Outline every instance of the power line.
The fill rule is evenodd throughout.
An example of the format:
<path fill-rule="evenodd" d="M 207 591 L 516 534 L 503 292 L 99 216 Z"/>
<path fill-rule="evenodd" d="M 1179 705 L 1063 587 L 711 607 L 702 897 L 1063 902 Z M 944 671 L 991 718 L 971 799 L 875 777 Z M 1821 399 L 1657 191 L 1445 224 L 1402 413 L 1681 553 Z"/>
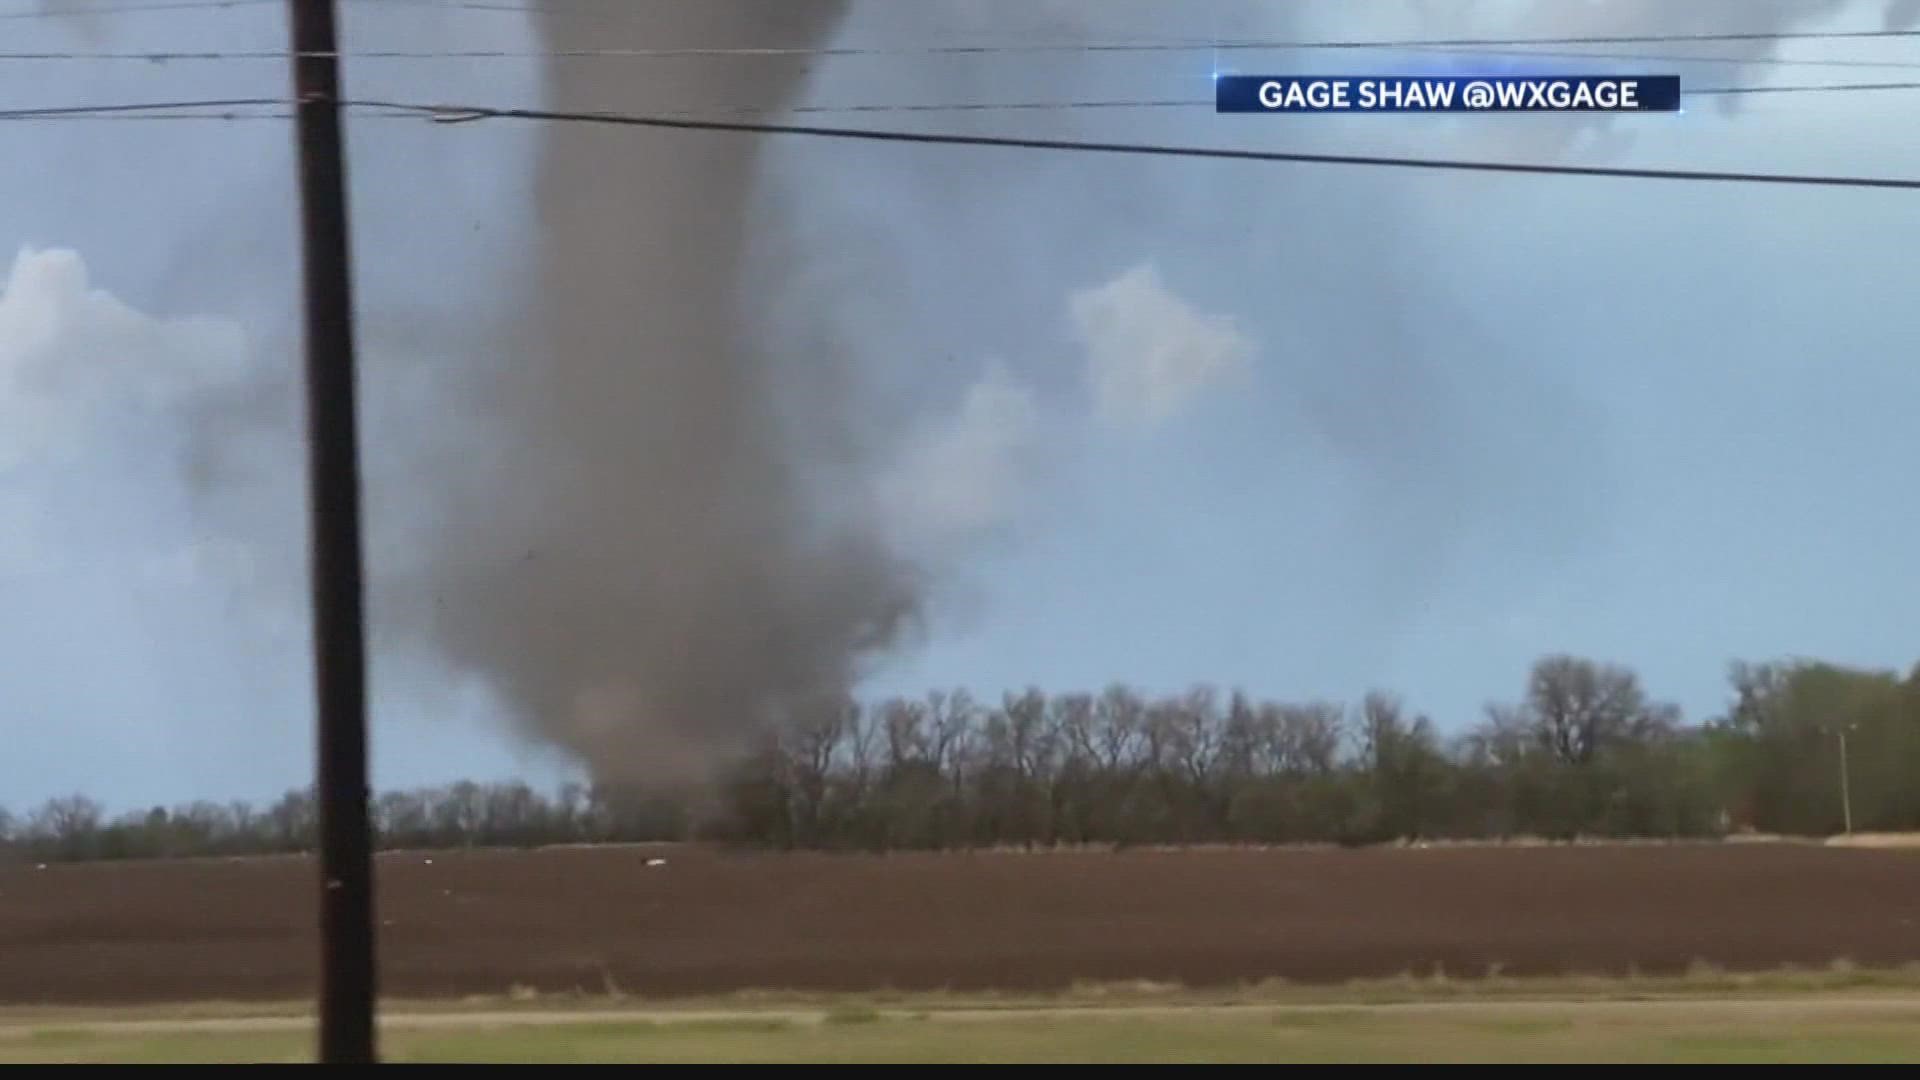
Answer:
<path fill-rule="evenodd" d="M 1705 88 L 1685 92 L 1689 96 L 1724 96 L 1838 92 L 1862 92 L 1899 91 L 1920 89 L 1920 81 L 1896 81 L 1892 82 L 1763 86 L 1740 86 L 1717 88 Z"/>
<path fill-rule="evenodd" d="M 86 105 L 0 110 L 0 119 L 53 119 L 99 115 L 154 113 L 180 109 L 218 109 L 273 106 L 291 106 L 293 102 L 280 98 L 235 98 L 231 99 L 201 99 L 178 101 Z"/>
<path fill-rule="evenodd" d="M 1309 51 L 1314 50 L 1349 51 L 1397 49 L 1701 43 L 1726 43 L 1776 41 L 1901 39 L 1920 37 L 1920 30 L 1883 29 L 1879 30 L 1827 31 L 1718 32 L 1517 38 L 1291 40 L 1287 39 L 1165 42 L 1115 42 L 1080 44 L 961 45 L 900 48 L 884 47 L 802 48 L 746 50 L 755 54 L 806 55 L 855 55 L 1087 52 Z"/>
<path fill-rule="evenodd" d="M 1215 101 L 1207 98 L 1101 99 L 1054 101 L 939 103 L 859 103 L 782 106 L 728 105 L 655 111 L 649 115 L 687 116 L 736 115 L 824 115 L 915 113 L 1019 112 L 1056 112 L 1147 109 L 1213 109 Z M 1894 82 L 1712 87 L 1687 91 L 1688 97 L 1714 97 L 1779 94 L 1920 91 L 1920 80 Z"/>
<path fill-rule="evenodd" d="M 1492 44 L 1480 49 L 1445 42 L 1417 45 L 1407 42 L 1389 42 L 1377 47 L 1414 51 L 1528 57 L 1638 61 L 1653 63 L 1720 64 L 1886 69 L 1920 69 L 1920 62 L 1778 57 L 1741 57 L 1502 48 Z M 55 10 L 0 12 L 0 20 L 54 19 L 86 14 L 110 14 L 259 7 L 279 0 L 164 0 L 143 4 L 99 4 Z M 765 55 L 767 50 L 748 48 L 721 48 L 694 50 L 597 50 L 498 52 L 482 56 L 474 53 L 414 52 L 392 58 L 666 58 L 693 55 Z M 1236 49 L 1272 47 L 1276 49 L 1365 48 L 1365 42 L 1275 43 L 1244 42 L 1218 45 L 1190 42 L 1121 42 L 1083 46 L 1060 44 L 1041 47 L 1053 49 Z M 366 2 L 467 11 L 555 14 L 569 16 L 606 17 L 606 13 L 481 0 L 362 0 Z M 209 54 L 27 54 L 12 59 L 137 59 L 148 60 L 228 58 Z M 1032 50 L 1036 45 L 974 47 L 983 51 Z M 372 53 L 353 53 L 355 58 L 382 58 Z M 269 59 L 250 54 L 236 59 Z"/>
<path fill-rule="evenodd" d="M 222 122 L 265 121 L 271 120 L 282 121 L 296 118 L 296 113 L 286 110 L 270 112 L 205 111 L 201 112 L 186 111 L 144 115 L 102 114 L 44 118 L 61 122 L 95 121 L 100 122 L 157 122 L 218 121 Z M 12 123 L 34 121 L 42 118 L 31 116 L 20 117 L 0 115 L 0 122 Z M 401 118 L 402 114 L 374 114 L 378 119 Z M 419 116 L 407 114 L 406 118 L 418 120 Z"/>
<path fill-rule="evenodd" d="M 47 10 L 0 12 L 0 21 L 39 19 L 53 20 L 85 15 L 120 15 L 199 10 L 260 7 L 280 0 L 162 0 L 162 2 L 139 4 L 96 4 Z"/>
<path fill-rule="evenodd" d="M 1750 58 L 1634 53 L 1428 46 L 1401 51 L 1470 56 L 1623 61 L 1645 64 L 1715 64 L 1740 66 L 1920 70 L 1920 61 L 1875 61 L 1840 59 L 1757 57 Z M 643 60 L 739 57 L 769 55 L 753 49 L 689 49 L 471 50 L 372 50 L 336 55 L 351 60 L 563 60 L 616 59 Z M 186 51 L 21 51 L 0 53 L 0 62 L 283 62 L 292 59 L 292 54 L 268 50 Z"/>
<path fill-rule="evenodd" d="M 0 13 L 0 20 L 57 20 L 79 15 L 104 14 L 135 14 L 153 12 L 251 7 L 279 4 L 282 0 L 157 0 L 150 3 L 114 4 L 110 3 Z M 407 5 L 454 10 L 592 17 L 606 18 L 611 13 L 604 11 L 579 11 L 535 5 L 473 0 L 359 0 L 385 7 Z"/>
<path fill-rule="evenodd" d="M 1404 51 L 1504 57 L 1626 61 L 1641 63 L 1680 64 L 1720 64 L 1750 66 L 1885 69 L 1920 70 L 1920 61 L 1880 61 L 1762 56 L 1758 57 L 1709 56 L 1693 54 L 1670 54 L 1635 52 L 1603 52 L 1526 49 L 1477 48 L 1434 46 Z"/>
<path fill-rule="evenodd" d="M 1920 30 L 1884 29 L 1879 30 L 1714 32 L 1518 38 L 1319 40 L 1133 41 L 915 46 L 781 47 L 732 46 L 542 50 L 372 50 L 335 52 L 335 57 L 361 59 L 506 59 L 958 55 L 1102 52 L 1341 51 L 1392 50 L 1458 52 L 1479 49 L 1525 49 L 1530 46 L 1558 46 L 1898 39 L 1920 37 Z M 1714 63 L 1877 68 L 1920 68 L 1917 62 L 1771 57 L 1734 57 L 1543 51 L 1534 50 L 1491 54 L 1581 59 L 1586 58 L 1675 63 Z M 0 53 L 0 60 L 288 60 L 293 53 L 265 50 L 193 52 L 84 51 Z M 160 0 L 141 4 L 97 4 L 53 10 L 0 12 L 0 20 L 55 19 L 78 15 L 225 9 L 263 6 L 279 0 Z M 596 16 L 603 14 L 537 5 L 475 0 L 376 0 L 383 5 L 403 4 L 457 10 Z"/>
<path fill-rule="evenodd" d="M 1213 100 L 1197 98 L 1149 98 L 1006 102 L 864 103 L 776 106 L 741 104 L 657 111 L 648 115 L 667 117 L 707 117 L 717 115 L 835 115 L 882 113 L 1050 112 L 1179 108 L 1200 109 L 1213 107 Z M 124 119 L 129 120 L 224 119 L 280 119 L 291 113 L 240 113 L 232 110 L 251 107 L 290 106 L 294 103 L 273 97 L 218 100 L 75 106 L 0 110 L 0 120 Z M 1711 87 L 1687 91 L 1688 96 L 1734 96 L 1844 92 L 1887 92 L 1920 90 L 1920 80 L 1895 82 Z M 458 107 L 410 106 L 361 107 L 362 115 L 419 119 L 440 119 L 474 110 Z"/>
<path fill-rule="evenodd" d="M 432 111 L 457 120 L 506 119 L 598 124 L 659 129 L 810 137 L 862 141 L 1282 163 L 1340 165 L 1431 170 L 1681 181 L 1920 190 L 1920 179 L 1560 165 L 1533 163 L 1325 154 L 1154 144 L 1083 141 L 979 135 L 943 134 L 626 114 L 422 105 L 387 101 L 363 101 L 354 104 L 404 110 Z"/>
<path fill-rule="evenodd" d="M 1649 60 L 1690 63 L 1745 63 L 1802 66 L 1920 68 L 1920 64 L 1912 63 L 1760 57 L 1753 58 L 1682 56 L 1640 56 L 1629 54 L 1535 52 L 1516 54 L 1600 59 Z M 608 18 L 609 12 L 560 7 L 549 4 L 505 2 L 501 0 L 378 0 L 383 3 L 404 3 L 462 10 L 582 18 Z M 1318 47 L 1363 49 L 1369 47 L 1366 43 L 1274 43 L 1258 41 L 1223 43 L 1189 40 L 1180 42 L 1131 43 L 1136 46 L 1158 50 L 1189 49 L 1196 52 L 1219 49 L 1302 48 Z M 1676 35 L 1673 40 L 1695 41 L 1810 40 L 1828 38 L 1817 32 L 1756 33 Z M 1389 42 L 1377 46 L 1412 51 L 1451 51 L 1459 46 L 1439 42 L 1417 47 L 1406 42 Z M 1881 36 L 1881 31 L 1837 32 L 1836 38 Z M 1630 38 L 1635 43 L 1655 43 L 1670 37 L 1649 35 Z M 1574 39 L 1546 40 L 1534 39 L 1523 44 L 1549 44 L 1572 43 Z M 1613 44 L 1628 43 L 1627 37 L 1592 39 L 1595 43 Z M 1056 44 L 1056 49 L 1069 50 L 1077 46 Z M 1110 48 L 1119 49 L 1128 43 L 1114 43 Z M 1473 42 L 1477 45 L 1498 44 L 1490 42 Z M 611 0 L 615 5 L 625 0 Z"/>
<path fill-rule="evenodd" d="M 1920 37 L 1920 30 L 1889 30 L 1668 34 L 1515 38 L 1485 38 L 1303 41 L 1139 42 L 987 44 L 980 45 L 783 47 L 779 46 L 675 46 L 644 48 L 520 49 L 393 49 L 337 50 L 327 55 L 343 59 L 561 59 L 576 58 L 643 59 L 706 57 L 812 57 L 1002 55 L 1053 53 L 1430 50 L 1447 51 L 1548 46 L 1819 40 L 1903 39 Z M 296 54 L 282 50 L 68 51 L 0 52 L 0 60 L 189 61 L 254 60 L 290 60 Z M 1648 61 L 1685 62 L 1767 63 L 1769 58 L 1688 58 L 1647 56 Z M 200 0 L 216 7 L 250 0 Z M 1880 64 L 1862 61 L 1862 65 L 1898 67 L 1904 63 Z"/>
<path fill-rule="evenodd" d="M 692 115 L 715 112 L 819 114 L 918 112 L 1029 111 L 1062 111 L 1112 109 L 1213 108 L 1213 99 L 1188 98 L 1184 99 L 1114 99 L 1055 101 L 899 104 L 889 103 L 784 106 L 771 108 L 759 106 L 725 106 L 703 110 L 676 110 L 679 114 Z M 1845 92 L 1883 92 L 1920 90 L 1920 80 L 1903 81 L 1786 85 L 1706 87 L 1686 91 L 1686 97 L 1696 97 Z"/>
<path fill-rule="evenodd" d="M 1224 43 L 1189 39 L 1185 41 L 1116 43 L 1092 46 L 1057 44 L 1046 47 L 1063 52 L 1085 47 L 1098 50 L 1207 51 L 1216 50 L 1337 48 L 1358 50 L 1377 48 L 1416 52 L 1477 51 L 1484 55 L 1507 55 L 1677 63 L 1905 69 L 1920 69 L 1918 62 L 1772 57 L 1746 57 L 1545 51 L 1536 49 L 1516 51 L 1498 49 L 1501 43 L 1491 40 L 1473 42 L 1477 50 L 1455 43 L 1367 42 L 1272 42 L 1250 41 Z M 1514 39 L 1510 44 L 1600 44 L 1704 42 L 1745 42 L 1759 40 L 1840 40 L 1886 36 L 1912 36 L 1908 31 L 1846 31 L 1829 33 L 1803 32 L 1615 36 L 1606 38 Z M 549 4 L 504 2 L 500 0 L 378 0 L 383 3 L 404 3 L 463 10 L 580 18 L 608 18 L 609 12 L 560 7 Z M 725 55 L 763 55 L 765 50 L 727 51 Z M 841 55 L 874 55 L 883 50 L 855 50 Z M 809 55 L 821 55 L 825 50 L 788 50 Z M 987 51 L 1009 51 L 1005 47 L 982 46 Z"/>
<path fill-rule="evenodd" d="M 612 13 L 603 10 L 582 10 L 537 4 L 502 2 L 498 0 L 363 0 L 370 3 L 389 4 L 408 3 L 412 5 L 456 10 L 589 18 L 610 18 Z M 632 0 L 613 0 L 613 4 L 628 3 Z"/>

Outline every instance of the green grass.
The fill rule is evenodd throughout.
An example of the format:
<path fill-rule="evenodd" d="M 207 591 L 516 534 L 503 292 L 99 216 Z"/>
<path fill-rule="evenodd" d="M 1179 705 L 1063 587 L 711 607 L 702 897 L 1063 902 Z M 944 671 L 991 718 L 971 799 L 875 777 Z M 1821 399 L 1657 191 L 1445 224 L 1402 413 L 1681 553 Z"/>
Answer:
<path fill-rule="evenodd" d="M 382 999 L 387 1015 L 631 1010 L 665 1014 L 804 1010 L 838 1014 L 835 1023 L 860 1022 L 868 1013 L 966 1009 L 1040 1009 L 1065 1006 L 1368 1005 L 1437 1001 L 1490 1003 L 1506 1000 L 1642 1001 L 1656 999 L 1789 998 L 1836 993 L 1863 996 L 1892 994 L 1920 996 L 1920 962 L 1890 967 L 1863 967 L 1842 959 L 1825 963 L 1736 972 L 1700 962 L 1684 972 L 1514 977 L 1493 968 L 1459 972 L 1404 973 L 1396 977 L 1353 980 L 1339 984 L 1293 983 L 1280 979 L 1201 988 L 1154 981 L 1088 982 L 1055 992 L 932 991 L 874 991 L 857 994 L 770 990 L 663 999 L 608 992 L 538 993 L 516 987 L 499 994 L 436 1000 Z M 96 1008 L 69 1006 L 0 1006 L 0 1039 L 11 1028 L 83 1028 L 99 1022 L 221 1020 L 302 1017 L 313 1005 L 309 1000 L 230 1002 L 209 1001 Z"/>
<path fill-rule="evenodd" d="M 269 1063 L 311 1061 L 312 1054 L 305 1038 L 279 1033 L 165 1034 L 116 1035 L 61 1030 L 32 1033 L 24 1037 L 0 1037 L 0 1064 L 101 1063 L 105 1064 L 265 1062 Z"/>
<path fill-rule="evenodd" d="M 1799 1010 L 1791 1000 L 1746 1006 L 1702 1000 L 1654 1007 L 1592 1007 L 1482 1002 L 1413 1011 L 1359 1006 L 1203 1008 L 1184 1011 L 993 1012 L 916 1014 L 857 1008 L 805 1020 L 754 1017 L 654 1022 L 586 1022 L 554 1025 L 386 1031 L 381 1054 L 389 1061 L 548 1063 L 776 1063 L 1349 1062 L 1893 1062 L 1920 1059 L 1920 1003 L 1841 1003 Z M 292 1032 L 122 1034 L 51 1027 L 0 1034 L 0 1063 L 281 1062 L 304 1060 L 311 1054 L 308 1035 Z"/>

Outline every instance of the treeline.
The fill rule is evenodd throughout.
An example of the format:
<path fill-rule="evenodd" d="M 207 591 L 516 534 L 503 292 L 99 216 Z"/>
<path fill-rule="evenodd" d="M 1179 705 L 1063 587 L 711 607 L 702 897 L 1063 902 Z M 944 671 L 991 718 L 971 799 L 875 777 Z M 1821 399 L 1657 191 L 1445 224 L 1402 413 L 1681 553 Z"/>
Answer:
<path fill-rule="evenodd" d="M 462 782 L 443 787 L 380 794 L 371 809 L 379 845 L 386 849 L 435 849 L 682 839 L 693 834 L 689 808 L 680 802 L 571 783 L 550 798 L 523 783 L 489 784 Z M 21 818 L 0 810 L 0 853 L 43 861 L 276 854 L 313 850 L 317 837 L 317 806 L 313 789 L 290 791 L 265 809 L 243 802 L 200 802 L 109 817 L 100 803 L 86 795 L 55 798 Z"/>
<path fill-rule="evenodd" d="M 706 839 L 785 847 L 882 850 L 1054 844 L 1341 843 L 1517 837 L 1711 837 L 1735 830 L 1824 835 L 1843 825 L 1840 746 L 1844 735 L 1852 822 L 1858 830 L 1920 830 L 1920 666 L 1908 677 L 1807 662 L 1733 666 L 1727 714 L 1690 726 L 1673 706 L 1651 699 L 1630 669 L 1556 655 L 1537 662 L 1518 701 L 1489 708 L 1483 722 L 1449 739 L 1391 695 L 1374 693 L 1357 704 L 1266 702 L 1206 688 L 1157 699 L 1117 686 L 1096 694 L 1015 693 L 987 703 L 956 692 L 840 709 L 772 732 L 702 801 L 605 785 L 569 785 L 548 796 L 523 784 L 473 784 L 379 795 L 372 808 L 382 847 L 423 848 Z M 316 813 L 310 790 L 265 806 L 205 803 L 109 817 L 87 797 L 58 798 L 19 819 L 0 811 L 0 846 L 17 857 L 53 860 L 291 852 L 312 848 Z"/>

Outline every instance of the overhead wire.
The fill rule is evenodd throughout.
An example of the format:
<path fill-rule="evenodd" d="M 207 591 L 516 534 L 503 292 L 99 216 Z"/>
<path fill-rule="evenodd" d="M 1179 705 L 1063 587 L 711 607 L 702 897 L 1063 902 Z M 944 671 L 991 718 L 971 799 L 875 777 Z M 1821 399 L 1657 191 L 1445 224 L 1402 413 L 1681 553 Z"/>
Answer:
<path fill-rule="evenodd" d="M 343 49 L 324 54 L 342 59 L 635 59 L 743 57 L 832 57 L 1002 55 L 1065 53 L 1123 53 L 1272 51 L 1279 52 L 1423 50 L 1456 51 L 1540 47 L 1818 40 L 1920 39 L 1920 29 L 1884 29 L 1844 31 L 1708 32 L 1704 33 L 1503 38 L 1300 40 L 1256 40 L 958 44 L 906 46 L 700 46 L 454 49 Z M 285 60 L 317 54 L 278 49 L 231 50 L 57 50 L 0 52 L 0 60 L 176 61 Z M 1692 62 L 1827 64 L 1824 60 L 1801 61 L 1795 58 L 1648 57 L 1649 61 Z M 1905 62 L 1835 61 L 1836 66 L 1908 66 Z M 203 3 L 232 4 L 247 0 L 199 0 Z"/>
<path fill-rule="evenodd" d="M 97 3 L 67 6 L 56 9 L 43 8 L 25 11 L 0 11 L 0 21 L 14 21 L 34 19 L 54 20 L 83 15 L 118 15 L 201 10 L 260 7 L 269 4 L 281 4 L 284 0 L 155 0 L 157 2 L 134 4 Z"/>
<path fill-rule="evenodd" d="M 452 123 L 506 119 L 674 130 L 806 137 L 873 142 L 1275 163 L 1334 165 L 1421 170 L 1649 180 L 1905 190 L 1920 190 L 1920 178 L 1568 165 L 1550 163 L 1316 153 L 1186 145 L 936 133 L 607 112 L 603 113 L 364 100 L 340 102 L 346 108 L 369 108 Z M 193 109 L 285 106 L 286 102 L 273 99 L 231 99 L 223 101 L 176 102 L 0 111 L 0 119 L 43 119 L 85 114 L 163 109 Z"/>
<path fill-rule="evenodd" d="M 343 50 L 332 55 L 344 58 L 434 59 L 529 58 L 622 58 L 802 56 L 963 55 L 1092 52 L 1347 51 L 1386 50 L 1439 51 L 1556 46 L 1903 39 L 1920 37 L 1920 30 L 1885 28 L 1831 31 L 1721 31 L 1516 38 L 1491 37 L 1314 40 L 1274 39 L 1203 39 L 908 46 L 813 46 L 801 47 L 699 46 L 557 50 Z M 0 12 L 0 20 L 58 19 L 91 14 L 123 14 L 277 6 L 285 0 L 153 0 L 143 3 L 91 3 L 59 8 Z M 1718 63 L 1901 68 L 1920 67 L 1914 62 L 1773 57 L 1729 57 L 1538 51 L 1507 54 L 1688 63 Z M 81 51 L 2 53 L 0 59 L 149 60 L 292 59 L 292 52 L 268 50 L 147 52 Z M 604 14 L 540 4 L 512 3 L 495 0 L 361 0 L 384 6 L 406 5 L 450 10 L 593 16 Z"/>
<path fill-rule="evenodd" d="M 1433 46 L 1403 51 L 1476 56 L 1619 61 L 1653 64 L 1714 64 L 1761 67 L 1797 67 L 1920 70 L 1920 61 L 1895 61 L 1764 56 L 1760 57 L 1711 56 L 1693 54 L 1670 54 L 1639 52 L 1604 52 L 1487 47 L 1479 48 Z"/>
<path fill-rule="evenodd" d="M 1920 182 L 1886 178 L 1793 176 L 1757 173 L 1723 173 L 1292 153 L 1233 149 L 821 127 L 794 124 L 700 119 L 701 114 L 751 115 L 769 111 L 757 106 L 724 106 L 657 114 L 577 113 L 480 106 L 435 106 L 388 102 L 346 103 L 375 115 L 439 120 L 513 119 L 1016 148 L 1487 171 L 1908 188 Z M 1314 41 L 1119 42 L 1079 44 L 951 45 L 892 48 L 671 47 L 647 49 L 537 50 L 395 50 L 341 51 L 340 56 L 372 59 L 747 56 L 978 55 L 995 53 L 1423 49 L 1450 51 L 1533 46 L 1897 38 L 1920 36 L 1920 31 L 1889 30 L 1619 35 L 1542 38 L 1482 38 Z M 0 120 L 123 119 L 280 119 L 288 113 L 244 113 L 237 110 L 289 107 L 283 99 L 249 98 L 0 110 Z M 1009 111 L 1203 107 L 1210 102 L 1183 98 L 1058 102 L 889 103 L 795 106 L 778 110 L 782 114 Z M 289 60 L 297 54 L 284 50 L 136 52 L 0 52 L 0 60 Z M 1920 90 L 1920 81 L 1772 86 L 1709 87 L 1688 91 L 1688 96 L 1713 96 Z M 128 12 L 252 6 L 272 0 L 164 0 L 142 5 L 95 4 L 60 12 L 0 13 L 0 18 L 94 12 Z M 1910 67 L 1903 63 L 1752 58 L 1619 56 L 1610 58 L 1679 63 L 1787 62 L 1841 66 Z M 438 6 L 455 8 L 508 7 L 449 1 Z"/>
<path fill-rule="evenodd" d="M 650 111 L 653 116 L 696 117 L 714 115 L 836 115 L 905 113 L 1056 112 L 1141 109 L 1210 108 L 1215 102 L 1201 98 L 1137 98 L 995 102 L 863 103 L 781 105 L 727 104 Z M 226 110 L 243 107 L 290 106 L 291 102 L 270 97 L 221 100 L 16 108 L 0 111 L 0 120 L 50 120 L 114 116 L 130 119 L 225 119 L 266 118 L 256 114 L 237 114 L 230 111 L 181 113 L 179 109 Z M 1707 87 L 1686 91 L 1688 97 L 1703 97 L 1858 92 L 1920 91 L 1920 80 L 1887 82 Z M 431 112 L 463 112 L 465 106 L 412 106 L 375 110 L 379 114 L 419 117 Z"/>
<path fill-rule="evenodd" d="M 1282 163 L 1342 165 L 1414 169 L 1708 182 L 1728 182 L 1920 190 L 1920 179 L 1829 175 L 1707 171 L 1361 155 L 1344 155 L 1178 145 L 896 131 L 758 122 L 683 118 L 614 113 L 585 113 L 554 110 L 480 108 L 461 108 L 463 119 L 514 119 L 615 125 L 661 129 L 795 136 L 877 142 Z M 415 110 L 424 106 L 392 101 L 369 101 L 360 104 Z"/>

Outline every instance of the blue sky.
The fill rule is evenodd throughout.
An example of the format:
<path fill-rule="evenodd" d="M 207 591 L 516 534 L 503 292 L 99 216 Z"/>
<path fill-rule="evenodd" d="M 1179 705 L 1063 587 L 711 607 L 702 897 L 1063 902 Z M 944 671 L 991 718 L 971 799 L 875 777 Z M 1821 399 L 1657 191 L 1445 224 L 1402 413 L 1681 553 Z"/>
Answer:
<path fill-rule="evenodd" d="M 1626 663 L 1697 719 L 1721 706 L 1726 662 L 1798 653 L 1903 670 L 1918 658 L 1910 462 L 1920 456 L 1918 211 L 1911 194 L 1069 157 L 782 141 L 768 157 L 766 205 L 805 227 L 807 267 L 765 311 L 773 338 L 831 325 L 916 433 L 899 460 L 930 463 L 911 521 L 953 520 L 952 535 L 910 535 L 946 567 L 927 642 L 885 659 L 869 690 L 1094 688 L 1116 680 L 1165 691 L 1204 681 L 1282 698 L 1349 699 L 1386 686 L 1454 732 L 1519 691 L 1534 656 L 1564 650 Z M 192 414 L 167 403 L 235 376 L 222 362 L 282 363 L 294 296 L 289 135 L 273 123 L 8 124 L 0 183 L 0 251 L 70 249 L 105 299 L 58 292 L 61 264 L 31 263 L 63 317 L 29 349 L 19 271 L 0 319 L 0 716 L 0 803 L 17 806 L 76 788 L 122 803 L 270 795 L 306 777 L 310 732 L 297 575 L 271 555 L 222 548 L 175 466 Z M 1767 171 L 1920 175 L 1910 93 L 1780 95 L 1579 129 L 1562 119 L 1215 117 L 1204 109 L 897 116 L 900 125 L 1222 145 Z M 366 123 L 353 142 L 363 299 L 379 311 L 449 318 L 494 296 L 529 238 L 526 128 Z M 1118 56 L 822 63 L 809 103 L 1205 97 L 1210 56 Z M 1053 3 L 1028 16 L 1063 38 L 1539 33 L 1668 29 L 1656 4 L 1577 21 L 1522 3 L 1474 5 L 1475 18 L 1420 19 L 1411 5 L 1305 5 L 1265 18 L 1250 4 L 1166 16 L 1171 6 Z M 375 758 L 382 785 L 519 774 L 550 782 L 559 763 L 511 740 L 461 675 L 383 654 Z M 0 66 L 0 97 L 23 104 L 282 93 L 275 64 Z M 115 17 L 90 37 L 36 20 L 6 25 L 7 48 L 278 48 L 274 13 L 243 9 L 192 16 Z M 539 97 L 531 60 L 355 68 L 360 92 L 516 103 Z M 513 15 L 353 7 L 358 40 L 528 46 Z M 1687 65 L 1689 85 L 1877 81 L 1888 71 Z M 1176 406 L 1144 423 L 1102 408 L 1096 372 L 1177 383 Z M 1881 4 L 1721 5 L 1803 28 L 1880 26 Z M 932 31 L 885 4 L 865 3 L 841 31 L 846 41 L 924 41 Z M 394 438 L 431 396 L 399 379 L 375 377 L 369 427 Z M 1912 60 L 1898 42 L 1795 44 L 1784 57 Z M 955 2 L 928 16 L 948 33 L 1011 35 L 1007 24 Z M 135 397 L 117 364 L 174 356 L 192 347 Z M 190 316 L 239 329 L 245 349 L 171 322 Z M 268 488 L 288 513 L 281 553 L 299 537 L 297 491 Z M 47 384 L 2 377 L 18 370 L 94 373 Z M 261 451 L 263 467 L 287 468 L 292 433 Z M 1133 281 L 1117 314 L 1084 303 Z M 234 560 L 253 566 L 257 591 L 230 589 Z M 403 558 L 404 536 L 380 535 L 373 558 Z M 1156 326 L 1185 335 L 1153 353 Z M 1367 67 L 1434 62 L 1389 55 Z"/>

